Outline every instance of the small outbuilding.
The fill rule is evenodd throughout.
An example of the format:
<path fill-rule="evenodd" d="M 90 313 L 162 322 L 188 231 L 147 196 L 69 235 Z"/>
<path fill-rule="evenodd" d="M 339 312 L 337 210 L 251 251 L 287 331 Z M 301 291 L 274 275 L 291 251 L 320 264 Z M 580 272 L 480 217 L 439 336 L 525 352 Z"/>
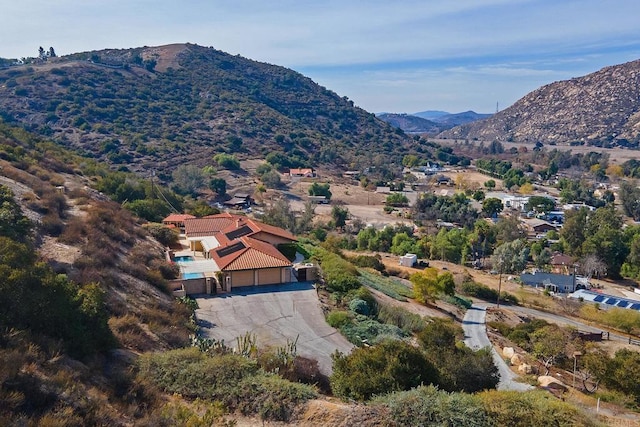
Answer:
<path fill-rule="evenodd" d="M 403 256 L 401 256 L 399 260 L 399 264 L 406 267 L 412 267 L 416 264 L 417 260 L 417 255 L 408 253 Z"/>

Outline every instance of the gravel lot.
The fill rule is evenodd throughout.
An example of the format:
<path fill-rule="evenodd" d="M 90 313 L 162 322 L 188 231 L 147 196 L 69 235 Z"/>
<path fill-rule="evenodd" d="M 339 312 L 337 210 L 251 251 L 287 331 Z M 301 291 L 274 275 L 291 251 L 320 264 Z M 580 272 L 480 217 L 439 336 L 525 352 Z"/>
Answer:
<path fill-rule="evenodd" d="M 258 347 L 286 345 L 287 339 L 294 340 L 298 335 L 297 350 L 299 355 L 317 360 L 321 372 L 327 375 L 331 374 L 332 364 L 330 355 L 336 350 L 349 354 L 353 346 L 339 332 L 326 323 L 315 289 L 311 283 L 296 283 L 282 285 L 241 288 L 225 295 L 200 297 L 196 299 L 200 308 L 195 313 L 204 337 L 224 340 L 227 345 L 235 346 L 237 337 L 249 332 L 256 335 Z"/>

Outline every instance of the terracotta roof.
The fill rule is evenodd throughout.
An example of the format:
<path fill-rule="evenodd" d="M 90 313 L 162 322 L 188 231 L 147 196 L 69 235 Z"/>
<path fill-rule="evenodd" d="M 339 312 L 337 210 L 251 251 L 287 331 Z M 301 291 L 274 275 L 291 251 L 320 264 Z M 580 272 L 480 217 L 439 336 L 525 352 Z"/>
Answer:
<path fill-rule="evenodd" d="M 250 270 L 268 268 L 285 267 L 293 265 L 286 257 L 270 244 L 248 237 L 243 237 L 224 246 L 210 250 L 211 257 L 222 271 Z"/>
<path fill-rule="evenodd" d="M 189 237 L 199 237 L 216 235 L 220 233 L 224 234 L 227 240 L 233 240 L 240 237 L 253 235 L 260 232 L 270 234 L 293 241 L 296 240 L 295 236 L 286 230 L 257 221 L 251 219 L 245 216 L 224 213 L 200 218 L 189 219 L 185 221 L 185 234 Z"/>
<path fill-rule="evenodd" d="M 185 234 L 189 237 L 193 237 L 212 236 L 227 228 L 235 222 L 235 216 L 226 213 L 224 214 L 213 215 L 197 218 L 189 219 L 185 220 Z"/>
<path fill-rule="evenodd" d="M 258 231 L 260 231 L 288 239 L 292 241 L 297 241 L 294 235 L 288 231 L 281 228 L 253 220 L 248 220 L 252 223 L 258 228 Z"/>
<path fill-rule="evenodd" d="M 163 219 L 163 223 L 166 222 L 181 222 L 187 219 L 191 219 L 196 218 L 195 216 L 188 214 L 177 214 L 173 213 L 175 214 L 170 214 L 170 215 Z"/>
<path fill-rule="evenodd" d="M 290 175 L 298 175 L 313 174 L 313 169 L 311 168 L 291 168 L 290 171 Z"/>

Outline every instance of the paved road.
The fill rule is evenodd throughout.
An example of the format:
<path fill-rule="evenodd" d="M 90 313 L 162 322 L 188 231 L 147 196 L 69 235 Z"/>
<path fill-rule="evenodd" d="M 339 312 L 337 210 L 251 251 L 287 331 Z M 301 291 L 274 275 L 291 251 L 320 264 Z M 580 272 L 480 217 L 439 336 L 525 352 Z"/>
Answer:
<path fill-rule="evenodd" d="M 528 316 L 545 320 L 548 322 L 556 324 L 560 326 L 569 326 L 581 331 L 592 332 L 602 332 L 604 329 L 592 326 L 579 320 L 562 316 L 547 312 L 525 307 L 508 305 L 503 308 L 507 309 L 516 313 Z M 609 339 L 615 341 L 624 342 L 628 342 L 628 337 L 627 337 L 613 333 L 609 333 Z M 485 307 L 489 306 L 495 306 L 492 304 L 478 304 Z"/>
<path fill-rule="evenodd" d="M 349 353 L 353 347 L 338 331 L 327 324 L 323 315 L 314 286 L 308 282 L 282 285 L 254 287 L 235 290 L 231 293 L 218 296 L 209 296 L 196 298 L 200 308 L 196 311 L 196 317 L 204 337 L 222 340 L 230 346 L 235 346 L 237 337 L 249 332 L 256 335 L 258 347 L 286 345 L 287 339 L 294 340 L 298 337 L 297 348 L 298 354 L 318 361 L 321 372 L 327 375 L 331 373 L 332 366 L 331 355 L 336 349 L 344 353 Z"/>
<path fill-rule="evenodd" d="M 486 347 L 491 347 L 494 363 L 498 369 L 500 380 L 497 388 L 500 390 L 507 390 L 524 391 L 534 388 L 531 386 L 514 380 L 519 377 L 510 369 L 502 358 L 491 344 L 487 336 L 485 323 L 486 313 L 486 307 L 480 305 L 474 304 L 465 314 L 462 325 L 465 335 L 464 343 L 471 349 L 476 350 Z"/>

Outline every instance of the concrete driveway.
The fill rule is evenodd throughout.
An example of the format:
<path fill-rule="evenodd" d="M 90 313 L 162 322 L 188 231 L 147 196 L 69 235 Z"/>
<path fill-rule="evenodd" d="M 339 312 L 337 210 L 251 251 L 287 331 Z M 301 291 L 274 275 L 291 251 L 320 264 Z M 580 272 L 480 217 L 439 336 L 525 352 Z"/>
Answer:
<path fill-rule="evenodd" d="M 297 351 L 299 355 L 317 360 L 322 373 L 330 376 L 332 369 L 331 354 L 336 350 L 348 354 L 354 346 L 336 330 L 326 323 L 315 289 L 312 284 L 307 282 L 280 285 L 240 288 L 230 293 L 217 296 L 195 297 L 199 307 L 196 311 L 197 322 L 201 328 L 202 337 L 224 340 L 228 346 L 236 347 L 236 338 L 248 332 L 257 335 L 257 347 L 278 346 L 286 345 L 287 339 L 294 341 L 298 336 Z"/>
<path fill-rule="evenodd" d="M 491 344 L 486 333 L 486 326 L 485 322 L 486 314 L 486 307 L 474 304 L 465 314 L 462 325 L 465 335 L 464 344 L 475 351 L 485 347 L 490 347 L 494 362 L 498 370 L 500 378 L 497 388 L 499 390 L 505 390 L 524 391 L 532 389 L 532 386 L 517 381 L 518 375 L 513 372 Z"/>

